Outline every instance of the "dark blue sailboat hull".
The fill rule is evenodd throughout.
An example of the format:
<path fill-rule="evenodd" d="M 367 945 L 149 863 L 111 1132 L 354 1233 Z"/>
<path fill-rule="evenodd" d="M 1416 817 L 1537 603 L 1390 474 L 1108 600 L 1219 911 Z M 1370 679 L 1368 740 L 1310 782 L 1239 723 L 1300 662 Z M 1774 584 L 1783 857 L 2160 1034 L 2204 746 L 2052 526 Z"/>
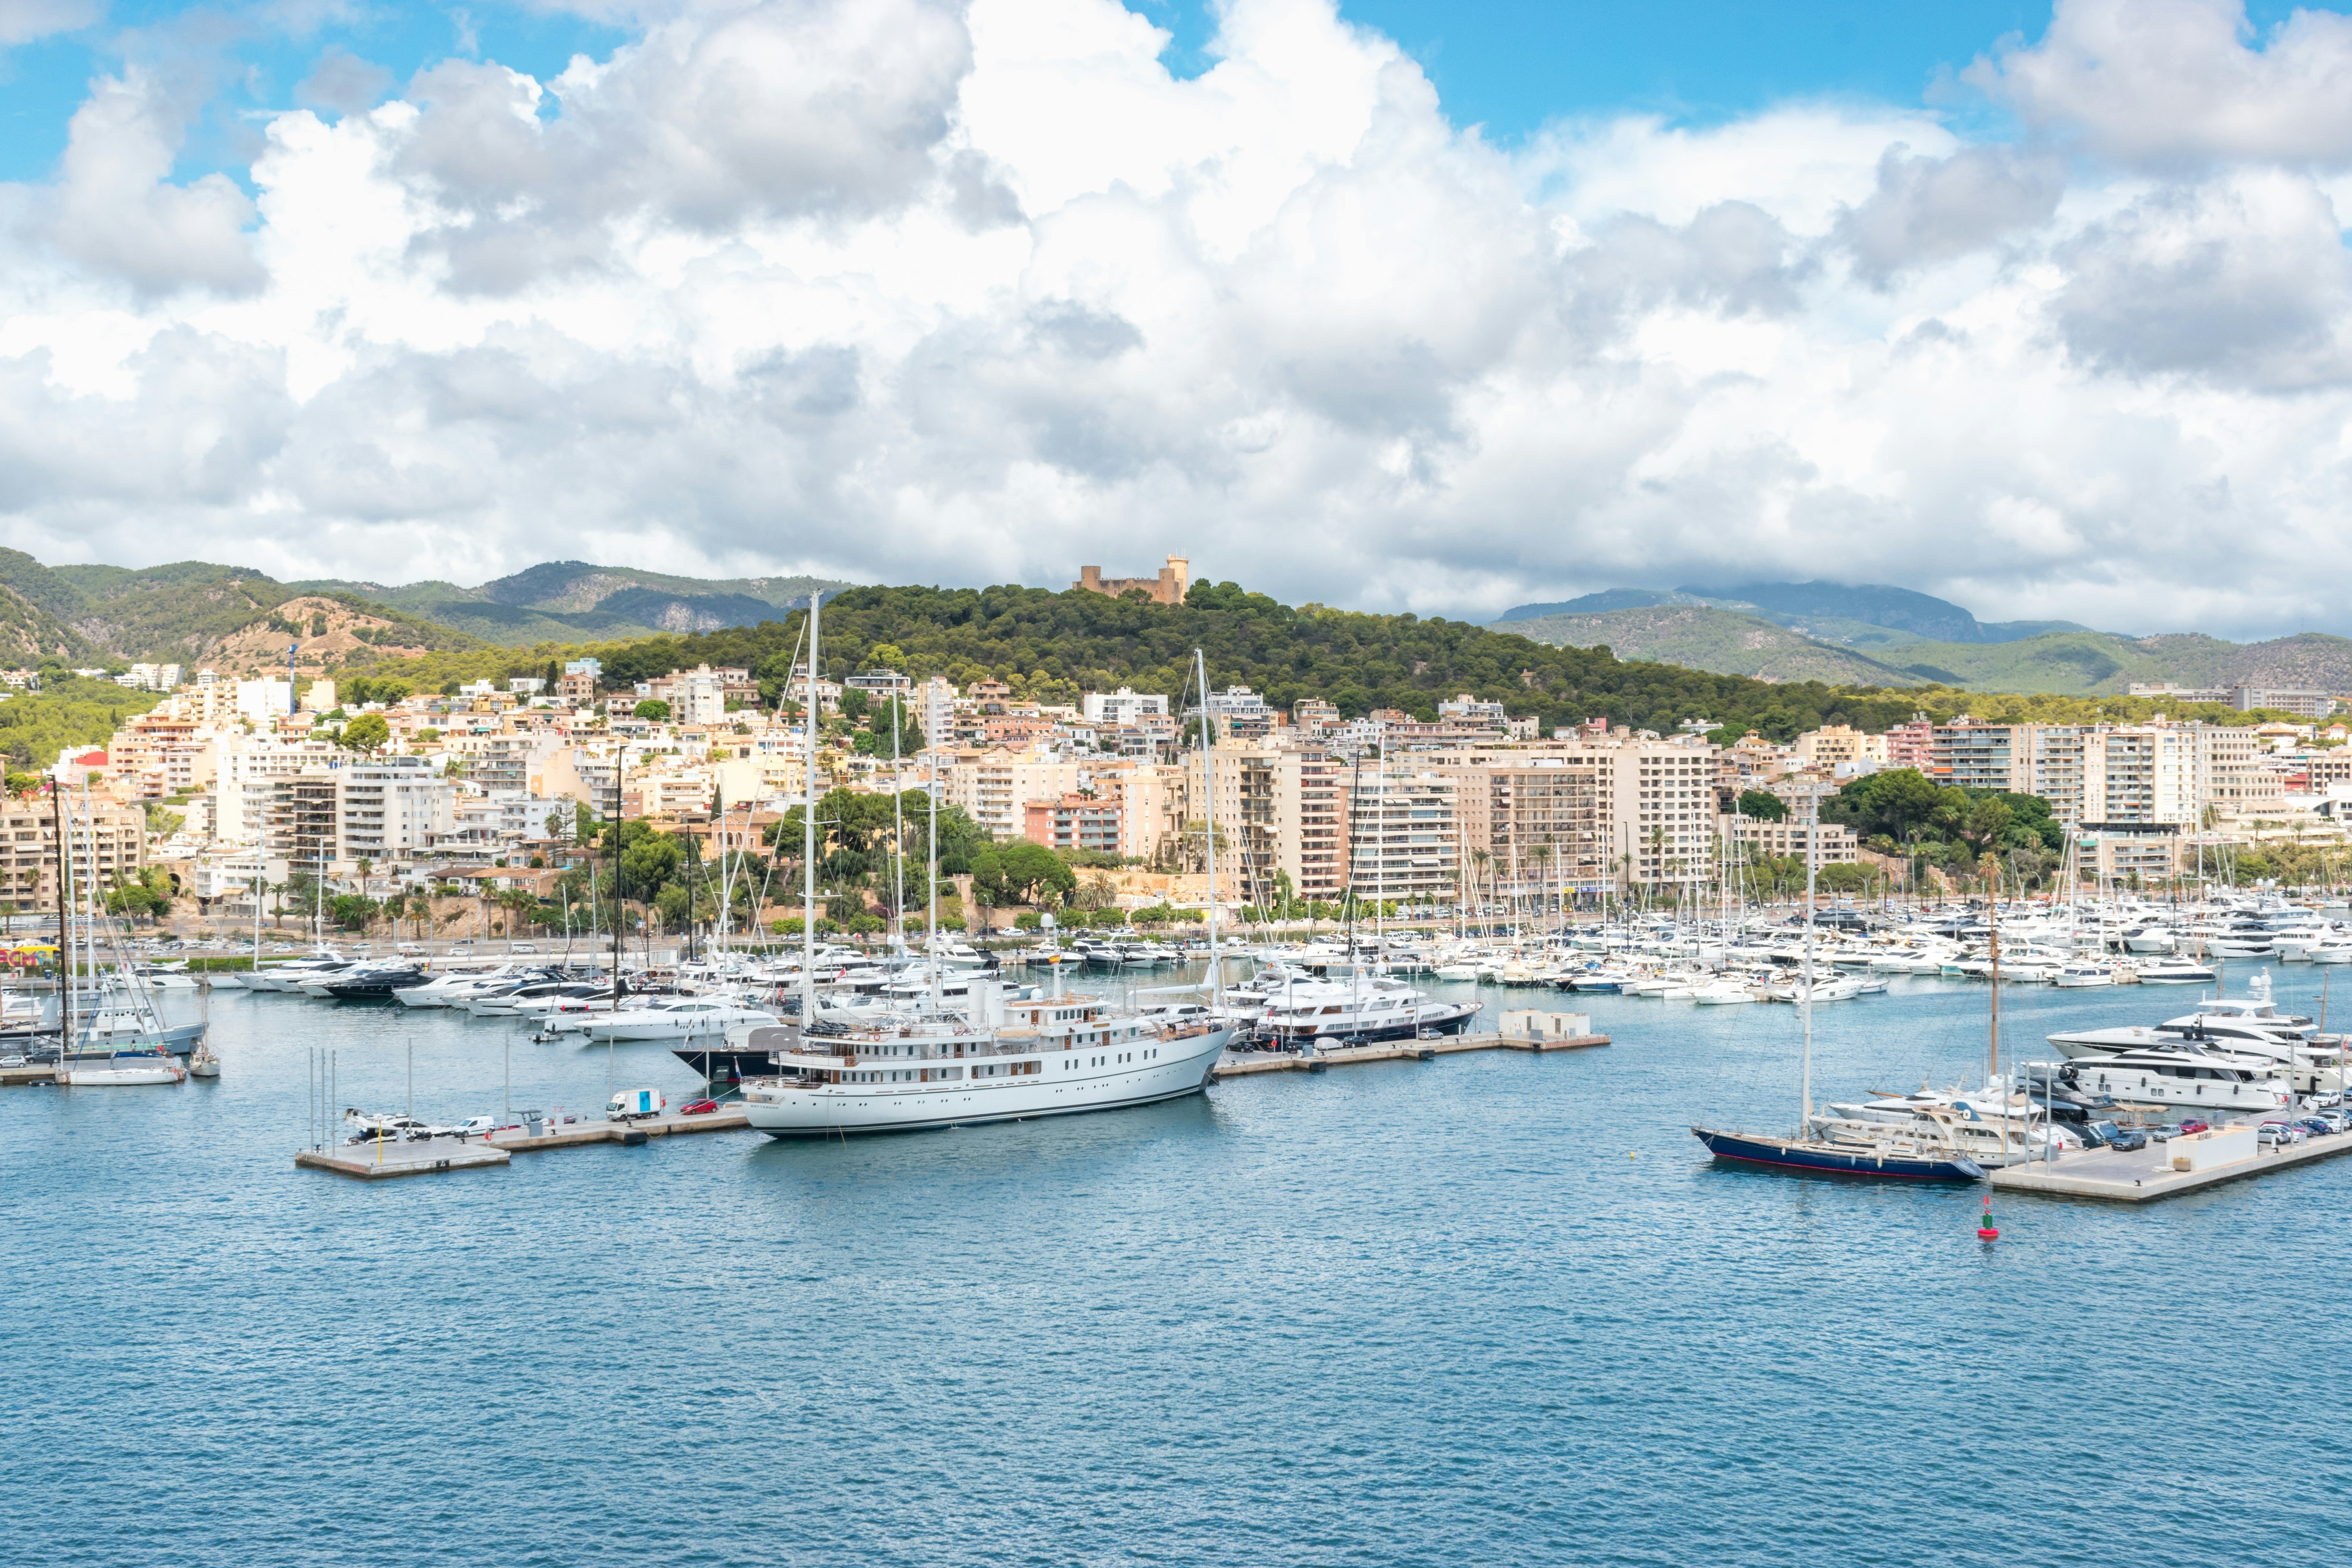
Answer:
<path fill-rule="evenodd" d="M 1961 1156 L 1933 1158 L 1887 1156 L 1873 1152 L 1774 1137 L 1727 1132 L 1694 1127 L 1693 1133 L 1717 1159 L 1804 1173 L 1925 1181 L 1979 1182 L 1986 1173 L 1976 1163 Z"/>

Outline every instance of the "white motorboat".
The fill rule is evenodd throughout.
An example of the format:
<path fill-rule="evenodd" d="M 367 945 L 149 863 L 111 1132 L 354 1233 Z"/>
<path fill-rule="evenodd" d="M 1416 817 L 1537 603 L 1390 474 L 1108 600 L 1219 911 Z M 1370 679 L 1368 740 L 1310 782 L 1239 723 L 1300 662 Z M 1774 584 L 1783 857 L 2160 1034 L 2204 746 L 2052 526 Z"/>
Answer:
<path fill-rule="evenodd" d="M 2059 988 L 2087 988 L 2114 985 L 2116 982 L 2116 973 L 2111 965 L 2095 963 L 2077 962 L 2063 965 L 2050 976 L 2050 984 Z"/>
<path fill-rule="evenodd" d="M 2267 1057 L 2179 1048 L 2138 1048 L 2071 1058 L 2061 1066 L 2057 1079 L 2065 1086 L 2084 1093 L 2109 1096 L 2126 1103 L 2156 1104 L 2192 1110 L 2264 1113 L 2286 1108 L 2293 1100 L 2289 1081 L 2278 1073 L 2280 1064 Z"/>
<path fill-rule="evenodd" d="M 1817 1005 L 1853 999 L 1862 994 L 1862 984 L 1854 979 L 1834 973 L 1816 976 L 1810 989 L 1810 1000 Z M 1770 986 L 1769 995 L 1775 1002 L 1797 1003 L 1808 999 L 1807 988 L 1801 980 L 1792 980 Z"/>
<path fill-rule="evenodd" d="M 887 1014 L 837 1035 L 800 1037 L 776 1058 L 779 1074 L 744 1084 L 743 1101 L 751 1126 L 777 1138 L 898 1130 L 1034 1118 L 1144 1104 L 1202 1091 L 1230 1037 L 1232 1026 L 1213 1017 L 1185 1014 L 1160 1022 L 1077 994 L 1007 1003 L 984 985 L 972 1003 L 978 1021 L 909 1013 Z"/>
<path fill-rule="evenodd" d="M 2138 980 L 2141 984 L 2214 984 L 2219 975 L 2214 968 L 2191 960 L 2176 958 L 2136 965 Z"/>
<path fill-rule="evenodd" d="M 674 1040 L 694 1037 L 719 1038 L 730 1028 L 772 1026 L 781 1022 L 775 1014 L 720 997 L 697 995 L 663 999 L 647 1005 L 624 1008 L 605 1014 L 567 1014 L 549 1018 L 550 1028 L 581 1033 L 588 1042 Z"/>
<path fill-rule="evenodd" d="M 1269 1000 L 1258 1028 L 1264 1036 L 1299 1049 L 1341 1041 L 1362 1042 L 1415 1038 L 1426 1033 L 1458 1033 L 1480 1009 L 1475 1002 L 1436 1001 L 1400 981 L 1379 975 L 1361 975 L 1352 979 L 1330 979 L 1286 984 Z"/>
<path fill-rule="evenodd" d="M 1761 993 L 1753 984 L 1731 978 L 1726 978 L 1692 990 L 1689 999 L 1700 1005 L 1714 1005 L 1755 1003 L 1761 999 Z"/>

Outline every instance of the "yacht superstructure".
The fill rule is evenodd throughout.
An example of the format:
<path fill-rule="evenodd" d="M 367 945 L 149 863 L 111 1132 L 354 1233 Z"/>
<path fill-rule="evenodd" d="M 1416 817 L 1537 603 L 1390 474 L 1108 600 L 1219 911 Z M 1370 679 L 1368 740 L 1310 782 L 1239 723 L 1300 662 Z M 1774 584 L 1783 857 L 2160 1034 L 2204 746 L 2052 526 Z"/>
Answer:
<path fill-rule="evenodd" d="M 751 1126 L 777 1138 L 974 1124 L 1141 1105 L 1202 1091 L 1233 1032 L 1228 1025 L 1198 1015 L 1159 1022 L 1079 994 L 1006 1003 L 984 984 L 973 1000 L 977 1022 L 917 1012 L 887 1014 L 829 1035 L 798 1035 L 790 1047 L 774 1054 L 777 1077 L 745 1082 L 741 1095 Z"/>

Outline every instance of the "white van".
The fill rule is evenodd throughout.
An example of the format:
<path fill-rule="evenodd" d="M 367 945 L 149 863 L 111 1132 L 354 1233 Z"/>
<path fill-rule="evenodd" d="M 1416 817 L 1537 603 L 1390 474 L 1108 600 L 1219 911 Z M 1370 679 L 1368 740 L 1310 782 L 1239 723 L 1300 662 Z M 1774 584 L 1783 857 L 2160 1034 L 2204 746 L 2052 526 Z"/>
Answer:
<path fill-rule="evenodd" d="M 607 1107 L 607 1120 L 629 1121 L 663 1115 L 667 1109 L 667 1101 L 662 1092 L 656 1089 L 645 1088 L 620 1091 L 613 1096 Z"/>

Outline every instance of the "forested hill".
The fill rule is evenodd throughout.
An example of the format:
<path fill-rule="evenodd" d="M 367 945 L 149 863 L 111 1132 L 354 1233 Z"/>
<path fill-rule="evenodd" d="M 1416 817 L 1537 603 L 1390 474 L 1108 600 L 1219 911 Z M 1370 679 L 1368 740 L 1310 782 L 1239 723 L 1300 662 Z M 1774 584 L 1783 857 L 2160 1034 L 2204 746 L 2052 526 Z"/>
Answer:
<path fill-rule="evenodd" d="M 1174 695 L 1186 689 L 1194 647 L 1203 649 L 1212 688 L 1245 684 L 1282 708 L 1305 696 L 1328 699 L 1350 717 L 1386 706 L 1433 720 L 1437 702 L 1465 691 L 1540 717 L 1546 728 L 1597 717 L 1668 733 L 1690 718 L 1784 736 L 1829 721 L 1879 729 L 1908 718 L 1918 703 L 1916 694 L 1842 689 L 1817 683 L 1775 684 L 1661 664 L 1620 661 L 1604 649 L 1549 647 L 1464 622 L 1288 606 L 1230 584 L 1196 584 L 1181 606 L 1015 586 L 967 590 L 908 587 L 854 587 L 825 605 L 823 621 L 824 667 L 835 677 L 887 662 L 922 679 L 938 673 L 961 685 L 994 676 L 1025 697 L 1073 701 L 1077 691 L 1127 687 Z M 369 673 L 425 689 L 481 675 L 540 673 L 528 658 L 583 650 L 602 658 L 607 683 L 620 686 L 704 662 L 751 668 L 772 700 L 789 674 L 806 615 L 796 611 L 778 622 L 581 649 L 536 649 L 495 669 L 478 655 L 377 664 Z"/>

